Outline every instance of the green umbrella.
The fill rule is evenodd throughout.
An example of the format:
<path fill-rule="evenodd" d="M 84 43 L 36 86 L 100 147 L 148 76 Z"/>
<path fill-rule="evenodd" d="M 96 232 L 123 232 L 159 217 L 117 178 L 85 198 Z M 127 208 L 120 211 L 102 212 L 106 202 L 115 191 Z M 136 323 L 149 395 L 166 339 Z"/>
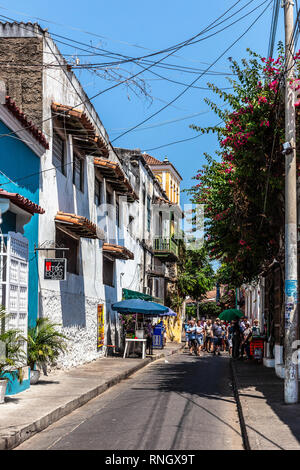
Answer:
<path fill-rule="evenodd" d="M 243 312 L 237 309 L 226 309 L 228 310 L 224 310 L 219 316 L 220 320 L 229 321 L 231 321 L 235 319 L 236 317 L 241 318 L 244 316 Z"/>

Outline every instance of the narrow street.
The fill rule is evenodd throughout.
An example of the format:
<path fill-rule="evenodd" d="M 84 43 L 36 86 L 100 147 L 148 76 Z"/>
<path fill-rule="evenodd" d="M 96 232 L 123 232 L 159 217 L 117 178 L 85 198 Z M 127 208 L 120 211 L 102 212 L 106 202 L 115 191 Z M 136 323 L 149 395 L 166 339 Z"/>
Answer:
<path fill-rule="evenodd" d="M 242 440 L 236 404 L 233 396 L 228 356 L 214 357 L 206 353 L 202 358 L 191 356 L 186 352 L 168 358 L 168 363 L 163 359 L 147 367 L 72 413 L 22 444 L 16 450 L 143 450 L 191 450 L 213 449 L 243 450 Z"/>

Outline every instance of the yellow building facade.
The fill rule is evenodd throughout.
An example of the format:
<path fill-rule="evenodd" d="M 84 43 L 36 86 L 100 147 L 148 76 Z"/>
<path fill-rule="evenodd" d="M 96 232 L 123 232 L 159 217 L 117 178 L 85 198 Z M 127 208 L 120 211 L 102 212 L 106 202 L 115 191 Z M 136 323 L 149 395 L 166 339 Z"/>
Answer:
<path fill-rule="evenodd" d="M 149 155 L 143 154 L 144 157 L 147 163 L 158 180 L 161 186 L 167 195 L 169 201 L 173 204 L 176 211 L 181 211 L 180 206 L 180 184 L 183 179 L 171 162 L 166 158 L 162 161 L 159 160 Z M 181 313 L 179 310 L 177 313 L 177 317 L 168 317 L 164 322 L 166 328 L 167 340 L 168 341 L 181 343 L 182 326 Z M 170 234 L 171 238 L 176 232 L 174 217 L 170 217 Z"/>
<path fill-rule="evenodd" d="M 159 181 L 162 187 L 166 193 L 170 202 L 175 204 L 180 205 L 180 184 L 182 180 L 181 176 L 171 162 L 166 158 L 162 161 L 159 160 L 149 155 L 145 155 L 145 159 L 148 165 L 150 166 L 152 171 Z"/>

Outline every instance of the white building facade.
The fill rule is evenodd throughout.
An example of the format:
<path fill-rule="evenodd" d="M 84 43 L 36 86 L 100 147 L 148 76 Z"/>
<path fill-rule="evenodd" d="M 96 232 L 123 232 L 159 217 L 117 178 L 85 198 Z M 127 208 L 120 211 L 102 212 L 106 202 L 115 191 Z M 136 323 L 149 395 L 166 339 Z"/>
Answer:
<path fill-rule="evenodd" d="M 40 187 L 39 202 L 46 214 L 39 221 L 38 265 L 39 269 L 39 294 L 38 317 L 47 317 L 61 325 L 61 329 L 68 339 L 68 351 L 58 359 L 58 367 L 68 368 L 93 360 L 104 354 L 104 345 L 120 346 L 120 335 L 118 317 L 111 307 L 113 303 L 121 300 L 125 289 L 158 297 L 164 302 L 166 266 L 158 257 L 154 257 L 152 242 L 156 217 L 154 207 L 163 202 L 166 211 L 171 207 L 167 195 L 139 152 L 115 150 L 111 145 L 105 128 L 77 78 L 61 54 L 49 34 L 37 25 L 29 23 L 0 23 L 0 48 L 13 62 L 23 64 L 23 68 L 0 69 L 0 73 L 10 94 L 21 108 L 44 133 L 49 143 L 49 148 L 40 159 Z M 63 281 L 45 274 L 47 267 L 46 260 L 67 258 L 66 276 Z"/>

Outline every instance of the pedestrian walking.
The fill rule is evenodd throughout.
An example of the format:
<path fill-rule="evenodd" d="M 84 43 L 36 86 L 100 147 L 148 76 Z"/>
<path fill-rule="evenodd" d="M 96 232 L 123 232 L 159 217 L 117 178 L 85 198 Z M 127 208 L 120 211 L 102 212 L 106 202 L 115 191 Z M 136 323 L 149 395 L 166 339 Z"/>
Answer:
<path fill-rule="evenodd" d="M 196 328 L 195 321 L 191 319 L 189 328 L 187 331 L 189 335 L 189 346 L 190 354 L 193 354 L 193 350 L 197 356 L 197 347 L 196 332 Z"/>
<path fill-rule="evenodd" d="M 247 359 L 250 360 L 251 360 L 250 351 L 250 343 L 252 339 L 252 327 L 251 329 L 250 324 L 247 320 L 245 323 L 245 329 L 243 332 L 243 338 L 241 348 L 241 359 L 245 358 L 244 357 L 244 352 L 246 352 Z"/>
<path fill-rule="evenodd" d="M 205 337 L 204 350 L 210 353 L 212 340 L 211 335 L 211 331 L 212 323 L 210 319 L 208 319 L 205 326 Z"/>
<path fill-rule="evenodd" d="M 198 354 L 200 357 L 200 352 L 203 348 L 204 340 L 204 329 L 203 322 L 200 320 L 197 321 L 196 330 L 196 336 L 197 344 Z"/>
<path fill-rule="evenodd" d="M 221 325 L 220 320 L 221 319 L 217 318 L 211 329 L 211 335 L 213 339 L 213 354 L 216 355 L 216 353 L 220 356 L 221 354 L 220 349 L 221 351 L 223 334 L 223 329 Z"/>
<path fill-rule="evenodd" d="M 235 360 L 239 358 L 240 350 L 240 346 L 243 336 L 242 337 L 243 331 L 243 330 L 239 323 L 239 321 L 238 317 L 232 321 L 232 324 L 229 331 L 231 335 L 232 341 L 232 356 Z"/>
<path fill-rule="evenodd" d="M 151 321 L 149 319 L 146 325 L 146 347 L 148 351 L 148 354 L 151 355 L 153 354 L 153 329 Z"/>
<path fill-rule="evenodd" d="M 226 330 L 226 338 L 227 342 L 228 350 L 230 357 L 232 354 L 232 346 L 233 348 L 232 340 L 232 336 L 231 327 L 233 326 L 233 322 L 230 323 L 232 324 L 228 324 Z"/>
<path fill-rule="evenodd" d="M 189 335 L 188 331 L 190 327 L 190 321 L 186 321 L 184 325 L 185 337 L 185 348 L 189 348 Z"/>

